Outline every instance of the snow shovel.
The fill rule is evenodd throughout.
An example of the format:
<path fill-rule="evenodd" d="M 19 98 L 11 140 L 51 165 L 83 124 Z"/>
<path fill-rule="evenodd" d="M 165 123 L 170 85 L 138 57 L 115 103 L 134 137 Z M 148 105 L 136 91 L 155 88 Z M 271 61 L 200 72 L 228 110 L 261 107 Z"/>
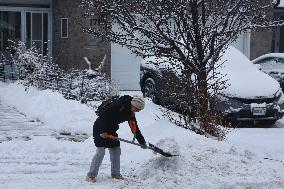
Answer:
<path fill-rule="evenodd" d="M 161 149 L 150 143 L 148 143 L 148 147 L 147 145 L 146 149 L 149 149 L 166 157 L 170 157 L 177 156 L 179 155 L 173 155 L 167 152 L 165 152 Z M 117 140 L 131 144 L 136 145 L 142 147 L 144 146 L 138 143 L 132 142 L 132 141 L 117 137 L 116 137 L 112 135 L 103 133 L 104 134 L 100 134 L 101 137 L 107 139 L 112 139 Z"/>

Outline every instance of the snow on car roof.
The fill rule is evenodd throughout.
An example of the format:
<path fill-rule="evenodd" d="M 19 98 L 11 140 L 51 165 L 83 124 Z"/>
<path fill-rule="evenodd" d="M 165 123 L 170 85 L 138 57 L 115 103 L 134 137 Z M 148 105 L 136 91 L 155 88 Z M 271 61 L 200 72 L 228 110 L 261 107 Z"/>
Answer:
<path fill-rule="evenodd" d="M 229 81 L 227 82 L 231 85 L 223 92 L 229 96 L 233 96 L 241 98 L 269 97 L 273 97 L 280 88 L 279 83 L 274 79 L 268 75 L 259 70 L 246 56 L 234 47 L 229 47 L 225 52 L 221 59 L 224 63 L 220 69 L 221 73 L 226 74 Z"/>
<path fill-rule="evenodd" d="M 168 69 L 173 70 L 176 75 L 177 73 L 177 76 L 181 74 L 181 68 L 184 66 L 179 62 L 174 62 L 169 60 L 169 58 L 163 57 L 149 57 L 142 60 L 141 63 L 142 66 L 147 68 L 150 69 L 157 71 L 157 73 L 159 73 L 161 69 Z"/>

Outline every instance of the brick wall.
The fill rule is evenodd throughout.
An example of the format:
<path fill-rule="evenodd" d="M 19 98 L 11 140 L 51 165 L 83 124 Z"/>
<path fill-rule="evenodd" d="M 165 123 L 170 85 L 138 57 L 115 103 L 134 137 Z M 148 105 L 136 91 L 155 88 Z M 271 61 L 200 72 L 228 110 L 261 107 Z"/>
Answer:
<path fill-rule="evenodd" d="M 261 30 L 255 31 L 251 33 L 251 41 L 250 54 L 250 58 L 251 60 L 255 58 L 264 54 L 272 52 L 272 47 L 273 33 L 273 29 L 271 28 L 272 29 Z M 267 10 L 267 17 L 271 19 L 275 18 L 275 15 L 274 10 L 272 7 Z M 268 1 L 270 0 L 264 0 L 261 2 L 266 3 L 270 2 Z"/>
<path fill-rule="evenodd" d="M 52 4 L 53 12 L 53 50 L 52 48 L 53 58 L 54 62 L 58 64 L 62 68 L 67 70 L 72 68 L 81 69 L 89 68 L 83 58 L 87 57 L 92 64 L 92 68 L 97 68 L 106 54 L 106 61 L 105 68 L 106 72 L 110 75 L 110 71 L 111 49 L 110 43 L 101 43 L 101 40 L 90 35 L 82 32 L 82 28 L 81 24 L 88 26 L 90 25 L 90 21 L 83 18 L 81 14 L 81 9 L 79 6 L 81 0 L 53 0 L 53 6 Z M 61 38 L 61 18 L 68 18 L 68 38 Z"/>
<path fill-rule="evenodd" d="M 271 52 L 272 44 L 272 39 L 273 33 L 272 29 L 268 29 L 270 30 L 262 31 L 256 31 L 251 33 L 251 41 L 250 54 L 250 58 L 251 60 L 255 58 L 264 54 L 269 53 Z"/>

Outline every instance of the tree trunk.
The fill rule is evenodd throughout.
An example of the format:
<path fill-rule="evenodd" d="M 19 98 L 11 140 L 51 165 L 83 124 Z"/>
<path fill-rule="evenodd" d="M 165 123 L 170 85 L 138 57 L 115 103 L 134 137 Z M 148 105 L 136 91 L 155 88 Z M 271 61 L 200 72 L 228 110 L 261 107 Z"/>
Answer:
<path fill-rule="evenodd" d="M 206 81 L 207 77 L 206 71 L 201 71 L 199 75 L 198 74 L 197 93 L 198 107 L 198 112 L 200 119 L 201 130 L 202 129 L 203 129 L 207 132 L 209 132 L 210 128 L 209 120 L 209 109 L 208 104 L 209 106 L 209 100 L 207 88 L 208 87 L 207 80 Z"/>

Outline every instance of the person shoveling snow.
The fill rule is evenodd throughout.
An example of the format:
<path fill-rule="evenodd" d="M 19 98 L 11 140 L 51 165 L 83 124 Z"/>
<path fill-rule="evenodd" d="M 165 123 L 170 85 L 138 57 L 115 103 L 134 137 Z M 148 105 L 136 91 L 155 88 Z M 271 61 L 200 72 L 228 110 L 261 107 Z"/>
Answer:
<path fill-rule="evenodd" d="M 100 135 L 106 133 L 112 136 L 116 137 L 119 135 L 115 132 L 119 129 L 119 124 L 123 122 L 128 121 L 130 127 L 135 139 L 137 140 L 142 148 L 146 149 L 147 145 L 145 140 L 138 127 L 137 122 L 135 116 L 135 112 L 139 112 L 140 110 L 144 109 L 145 105 L 144 98 L 136 96 L 132 97 L 128 95 L 124 95 L 124 96 L 108 102 L 102 104 L 98 109 L 97 113 L 99 116 L 96 120 L 93 127 L 93 136 L 95 145 L 97 148 L 96 152 L 91 163 L 90 170 L 87 174 L 86 181 L 91 182 L 95 182 L 98 174 L 99 168 L 101 164 L 105 154 L 105 149 L 108 148 L 109 149 L 111 165 L 111 174 L 112 178 L 117 179 L 124 179 L 120 173 L 120 157 L 121 153 L 120 142 L 121 141 L 107 138 L 104 138 Z"/>

